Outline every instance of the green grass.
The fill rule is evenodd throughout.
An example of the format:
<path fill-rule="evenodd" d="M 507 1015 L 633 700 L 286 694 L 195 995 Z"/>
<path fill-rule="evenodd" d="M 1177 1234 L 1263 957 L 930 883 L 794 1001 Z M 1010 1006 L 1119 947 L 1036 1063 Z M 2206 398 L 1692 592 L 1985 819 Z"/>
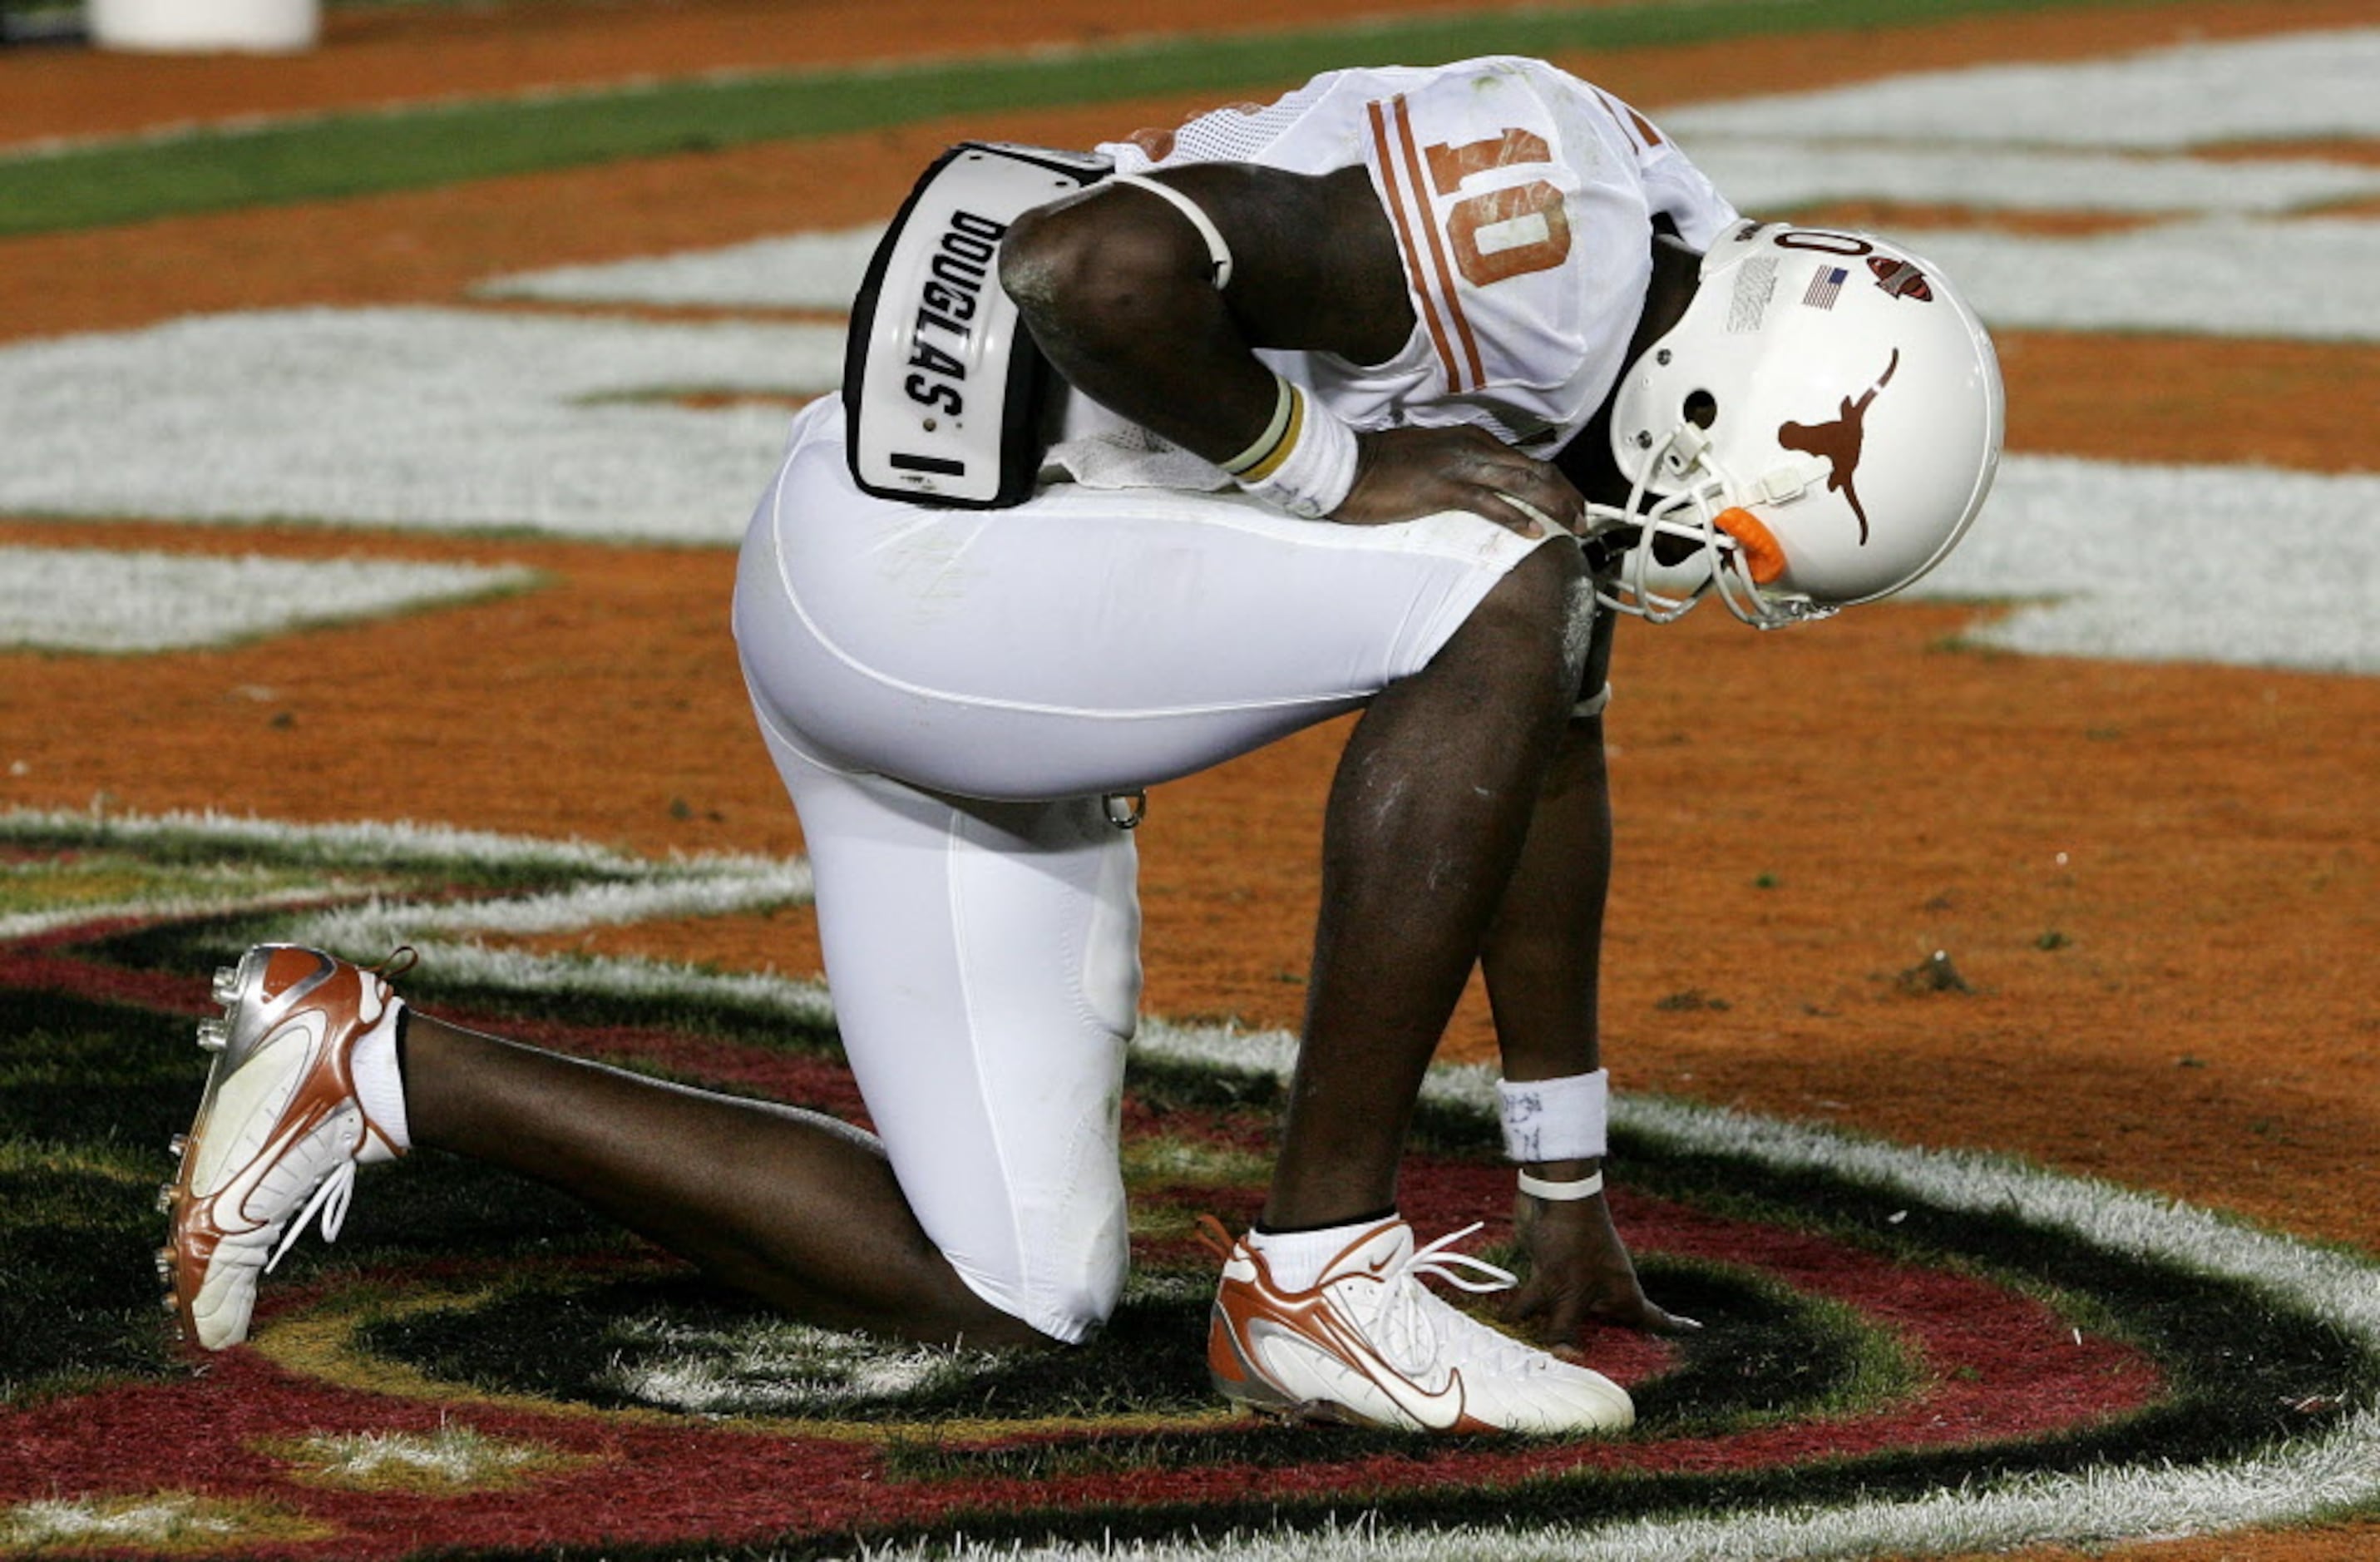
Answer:
<path fill-rule="evenodd" d="M 39 1391 L 65 1391 L 122 1373 L 156 1371 L 163 1361 L 152 1252 L 163 1234 L 154 1202 L 157 1187 L 173 1170 L 165 1144 L 186 1124 L 202 1070 L 186 1021 L 46 994 L 12 991 L 6 999 L 6 1027 L 0 1033 L 0 1251 L 7 1254 L 0 1294 L 0 1405 Z"/>
<path fill-rule="evenodd" d="M 700 152 L 1003 111 L 1188 94 L 1282 90 L 1322 69 L 1358 64 L 1430 63 L 1489 53 L 1561 55 L 1829 30 L 1868 30 L 2003 12 L 2154 4 L 2143 0 L 1714 0 L 1707 4 L 1654 4 L 1581 9 L 1536 9 L 1225 37 L 1195 37 L 955 62 L 763 73 L 502 101 L 480 101 L 99 143 L 0 160 L 0 236 L 118 225 L 210 211 L 365 195 L 620 160 Z"/>

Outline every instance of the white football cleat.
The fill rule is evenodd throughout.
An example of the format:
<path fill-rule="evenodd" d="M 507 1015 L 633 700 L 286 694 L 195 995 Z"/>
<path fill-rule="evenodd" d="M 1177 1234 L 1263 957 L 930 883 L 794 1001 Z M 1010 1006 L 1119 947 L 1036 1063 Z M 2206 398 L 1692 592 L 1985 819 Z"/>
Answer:
<path fill-rule="evenodd" d="M 184 1340 L 208 1350 L 221 1350 L 246 1339 L 261 1274 L 271 1268 L 320 1209 L 324 1239 L 334 1239 L 345 1217 L 357 1165 L 389 1160 L 403 1153 L 398 1140 L 369 1117 L 357 1099 L 351 1068 L 358 1041 L 393 1031 L 404 1007 L 381 974 L 312 949 L 261 945 L 215 975 L 212 992 L 224 1016 L 199 1024 L 198 1043 L 216 1054 L 192 1129 L 173 1141 L 180 1161 L 176 1178 L 161 1190 L 160 1205 L 170 1217 L 170 1241 L 156 1256 L 169 1291 L 165 1302 Z"/>
<path fill-rule="evenodd" d="M 1208 1361 L 1217 1387 L 1227 1398 L 1264 1415 L 1302 1422 L 1329 1422 L 1434 1432 L 1502 1431 L 1554 1435 L 1615 1432 L 1633 1424 L 1633 1404 L 1625 1391 L 1604 1376 L 1514 1338 L 1459 1311 L 1421 1283 L 1423 1275 L 1436 1275 L 1466 1292 L 1492 1292 L 1516 1283 L 1508 1271 L 1446 1249 L 1480 1227 L 1475 1225 L 1416 1250 L 1410 1226 L 1393 1217 L 1364 1232 L 1327 1265 L 1312 1289 L 1288 1292 L 1274 1286 L 1263 1257 L 1242 1239 L 1228 1253 L 1211 1315 Z"/>

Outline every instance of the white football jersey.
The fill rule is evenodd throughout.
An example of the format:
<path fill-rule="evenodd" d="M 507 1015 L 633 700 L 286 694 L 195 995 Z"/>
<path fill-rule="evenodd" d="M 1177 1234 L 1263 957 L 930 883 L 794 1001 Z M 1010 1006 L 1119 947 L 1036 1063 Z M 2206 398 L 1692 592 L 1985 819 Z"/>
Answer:
<path fill-rule="evenodd" d="M 1615 384 L 1649 283 L 1651 221 L 1667 215 L 1687 244 L 1706 250 L 1740 214 L 1652 124 L 1620 99 L 1538 60 L 1498 55 L 1437 67 L 1356 68 L 1324 74 L 1273 104 L 1218 109 L 1178 128 L 1102 146 L 1123 174 L 1215 161 L 1246 162 L 1309 175 L 1364 165 L 1397 237 L 1416 326 L 1402 351 L 1385 362 L 1361 366 L 1328 353 L 1266 352 L 1259 355 L 1358 429 L 1478 423 L 1510 442 L 1548 455 L 1580 430 Z"/>

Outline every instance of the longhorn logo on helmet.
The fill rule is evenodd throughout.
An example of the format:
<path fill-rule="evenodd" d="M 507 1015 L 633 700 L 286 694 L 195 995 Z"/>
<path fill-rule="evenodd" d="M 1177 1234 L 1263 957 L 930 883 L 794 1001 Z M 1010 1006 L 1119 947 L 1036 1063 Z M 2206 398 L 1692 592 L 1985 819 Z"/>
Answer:
<path fill-rule="evenodd" d="M 1839 418 L 1817 425 L 1789 421 L 1780 425 L 1777 437 L 1780 446 L 1828 459 L 1832 469 L 1827 482 L 1828 490 L 1842 492 L 1860 525 L 1860 543 L 1864 546 L 1869 537 L 1869 522 L 1856 488 L 1856 473 L 1864 448 L 1865 418 L 1870 406 L 1897 371 L 1900 355 L 1896 348 L 1880 377 L 1859 399 L 1842 397 Z"/>

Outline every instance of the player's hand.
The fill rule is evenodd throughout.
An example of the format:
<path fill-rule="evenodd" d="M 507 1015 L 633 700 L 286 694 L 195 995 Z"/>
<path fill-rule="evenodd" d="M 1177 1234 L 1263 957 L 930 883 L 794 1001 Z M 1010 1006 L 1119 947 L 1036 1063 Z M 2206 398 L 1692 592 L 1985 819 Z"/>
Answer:
<path fill-rule="evenodd" d="M 1585 500 L 1556 468 L 1502 443 L 1481 427 L 1465 425 L 1447 428 L 1402 428 L 1359 434 L 1357 472 L 1353 489 L 1329 519 L 1347 524 L 1382 524 L 1449 511 L 1471 512 L 1529 538 L 1542 535 L 1544 521 L 1574 532 L 1585 521 Z"/>
<path fill-rule="evenodd" d="M 1543 1343 L 1560 1345 L 1573 1342 L 1580 1328 L 1588 1322 L 1610 1323 L 1658 1334 L 1692 1333 L 1701 1328 L 1699 1322 L 1669 1312 L 1646 1298 L 1626 1249 L 1612 1224 L 1606 1201 L 1600 1194 L 1580 1201 L 1541 1201 L 1524 1193 L 1515 1197 L 1516 1233 L 1526 1259 L 1526 1276 L 1505 1308 L 1506 1318 Z"/>

